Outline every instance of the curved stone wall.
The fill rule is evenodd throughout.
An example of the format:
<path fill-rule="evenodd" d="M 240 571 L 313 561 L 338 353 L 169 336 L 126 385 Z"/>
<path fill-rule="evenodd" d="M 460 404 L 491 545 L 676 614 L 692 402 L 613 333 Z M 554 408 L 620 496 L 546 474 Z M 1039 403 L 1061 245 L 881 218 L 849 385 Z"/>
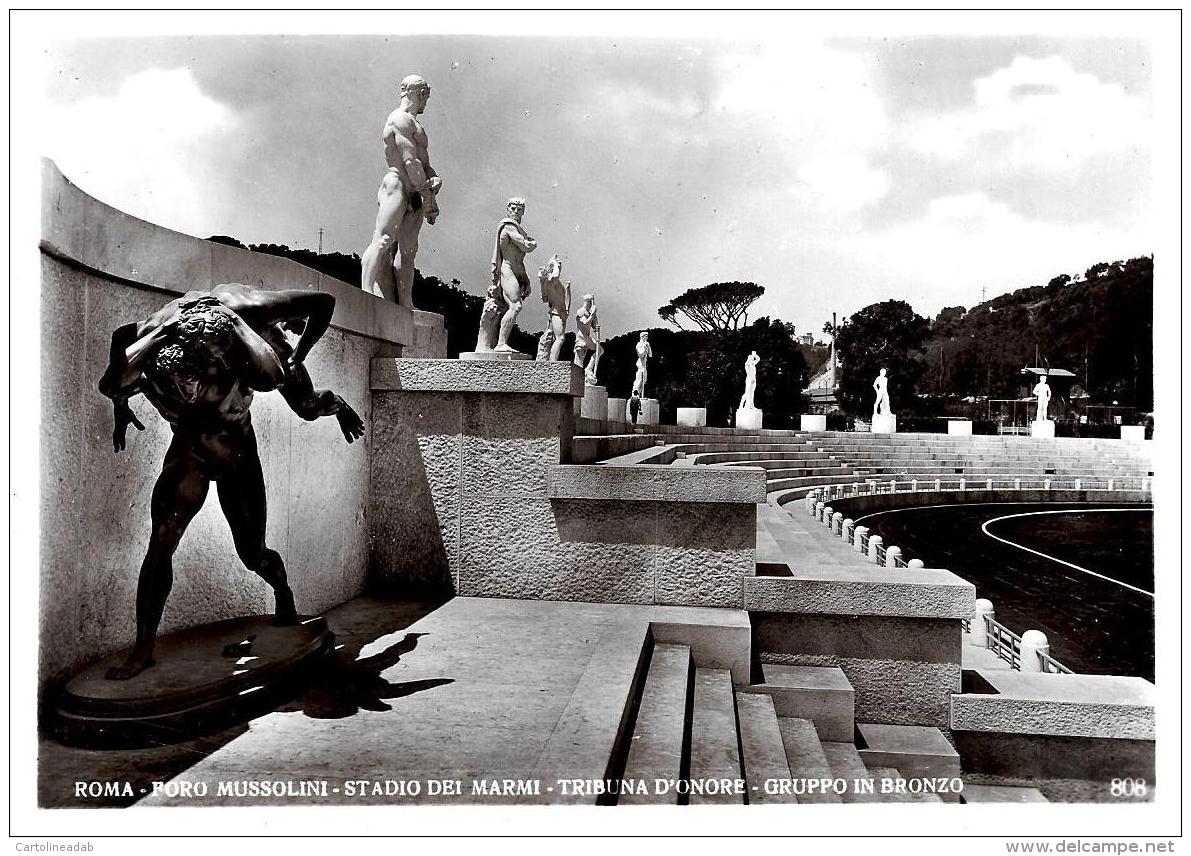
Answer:
<path fill-rule="evenodd" d="M 43 222 L 41 248 L 40 678 L 43 686 L 92 658 L 132 644 L 138 569 L 148 540 L 150 495 L 172 432 L 143 398 L 132 403 L 146 431 L 129 430 L 127 451 L 112 453 L 112 405 L 95 387 L 106 366 L 111 333 L 119 324 L 145 317 L 177 294 L 235 280 L 267 288 L 312 288 L 336 294 L 334 324 L 306 361 L 317 386 L 332 386 L 370 422 L 369 366 L 373 357 L 399 355 L 415 330 L 412 313 L 293 262 L 189 237 L 134 218 L 84 194 L 47 161 L 43 163 Z M 303 423 L 275 393 L 258 395 L 252 411 L 270 500 L 267 540 L 284 557 L 300 611 L 314 613 L 359 594 L 364 585 L 368 563 L 367 524 L 371 437 L 348 446 L 333 419 Z M 189 528 L 175 559 L 175 582 L 161 628 L 163 633 L 206 622 L 273 609 L 267 586 L 240 564 L 214 495 Z"/>

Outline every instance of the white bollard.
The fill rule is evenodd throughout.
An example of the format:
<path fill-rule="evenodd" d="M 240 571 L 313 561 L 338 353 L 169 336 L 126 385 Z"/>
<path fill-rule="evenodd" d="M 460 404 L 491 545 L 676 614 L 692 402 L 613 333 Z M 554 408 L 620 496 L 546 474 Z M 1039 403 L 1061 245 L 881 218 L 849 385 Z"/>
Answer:
<path fill-rule="evenodd" d="M 886 558 L 885 567 L 890 568 L 894 568 L 898 567 L 898 560 L 901 555 L 901 551 L 899 547 L 894 545 L 887 548 L 886 553 Z"/>
<path fill-rule="evenodd" d="M 941 479 L 936 478 L 935 483 L 934 489 L 937 493 L 937 491 L 941 491 Z"/>
<path fill-rule="evenodd" d="M 966 491 L 966 478 L 961 477 L 959 481 L 959 491 Z"/>
<path fill-rule="evenodd" d="M 975 602 L 975 615 L 971 623 L 971 642 L 975 647 L 988 648 L 987 621 L 996 617 L 992 601 L 979 597 Z"/>
<path fill-rule="evenodd" d="M 1074 489 L 1079 492 L 1082 488 L 1082 480 L 1078 478 L 1074 480 Z"/>
<path fill-rule="evenodd" d="M 1021 490 L 1021 479 L 1017 477 L 1014 481 L 1014 490 Z"/>
<path fill-rule="evenodd" d="M 993 487 L 993 481 L 991 478 L 987 480 L 986 485 L 986 490 L 987 490 L 991 491 Z"/>
<path fill-rule="evenodd" d="M 1049 643 L 1044 633 L 1036 630 L 1029 630 L 1022 634 L 1020 648 L 1020 671 L 1025 672 L 1039 672 L 1043 670 L 1038 654 L 1049 654 Z"/>
<path fill-rule="evenodd" d="M 1108 482 L 1107 486 L 1107 490 L 1111 491 L 1114 490 L 1114 479 L 1109 479 Z"/>
<path fill-rule="evenodd" d="M 839 534 L 846 541 L 850 541 L 854 525 L 854 521 L 850 518 L 845 518 L 842 523 Z"/>
<path fill-rule="evenodd" d="M 863 540 L 869 531 L 868 527 L 861 525 L 856 527 L 853 536 L 853 549 L 857 552 L 864 552 L 864 547 Z"/>
<path fill-rule="evenodd" d="M 907 566 L 908 568 L 917 569 L 925 568 L 925 563 L 920 559 L 915 558 L 908 561 Z"/>
<path fill-rule="evenodd" d="M 911 482 L 911 492 L 918 492 L 918 480 L 914 478 Z"/>
<path fill-rule="evenodd" d="M 831 523 L 831 519 L 834 512 L 833 508 L 830 506 L 824 506 L 821 518 L 821 522 L 826 526 L 830 527 Z"/>
<path fill-rule="evenodd" d="M 883 540 L 881 536 L 877 535 L 872 535 L 869 539 L 868 553 L 867 557 L 870 562 L 876 564 L 879 562 L 878 553 L 878 549 L 881 545 Z"/>
<path fill-rule="evenodd" d="M 831 516 L 830 527 L 832 534 L 838 534 L 841 530 L 842 526 L 843 516 L 841 512 L 836 512 Z"/>

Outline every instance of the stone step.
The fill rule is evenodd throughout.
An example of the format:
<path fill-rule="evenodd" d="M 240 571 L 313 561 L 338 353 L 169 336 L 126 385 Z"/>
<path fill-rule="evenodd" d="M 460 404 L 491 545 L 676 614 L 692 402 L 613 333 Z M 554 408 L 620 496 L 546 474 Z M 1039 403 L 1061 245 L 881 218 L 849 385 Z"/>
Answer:
<path fill-rule="evenodd" d="M 771 696 L 761 693 L 738 693 L 736 700 L 740 739 L 743 755 L 743 765 L 749 804 L 788 803 L 797 803 L 797 798 L 791 794 L 766 793 L 765 781 L 784 781 L 792 778 L 776 713 Z"/>
<path fill-rule="evenodd" d="M 733 782 L 743 778 L 738 739 L 737 718 L 731 672 L 726 669 L 695 668 L 690 749 L 690 776 L 692 783 L 713 780 L 728 780 Z M 734 793 L 732 788 L 707 788 L 702 794 L 693 785 L 689 798 L 689 804 L 744 804 L 744 795 Z"/>
<path fill-rule="evenodd" d="M 870 768 L 870 774 L 876 782 L 877 801 L 888 803 L 923 802 L 941 803 L 939 795 L 932 793 L 910 793 L 905 784 L 906 780 L 895 768 L 887 767 Z M 885 781 L 889 783 L 888 788 L 882 786 Z"/>
<path fill-rule="evenodd" d="M 832 779 L 831 768 L 812 722 L 800 718 L 778 717 L 778 723 L 792 779 Z M 797 798 L 800 803 L 842 803 L 841 797 L 831 791 L 799 794 Z"/>
<path fill-rule="evenodd" d="M 762 666 L 762 682 L 740 687 L 740 692 L 763 693 L 771 696 L 778 716 L 812 720 L 821 741 L 852 742 L 854 735 L 854 689 L 843 672 L 839 667 L 799 666 L 765 663 Z"/>
<path fill-rule="evenodd" d="M 868 723 L 856 723 L 857 745 L 861 757 L 868 767 L 891 767 L 896 769 L 908 780 L 918 778 L 949 779 L 960 777 L 960 759 L 958 754 L 938 728 L 927 726 L 914 726 Z M 959 802 L 959 793 L 945 793 L 940 795 L 945 802 Z"/>
<path fill-rule="evenodd" d="M 839 742 L 823 741 L 821 744 L 834 778 L 846 780 L 849 789 L 841 796 L 842 801 L 847 803 L 878 802 L 876 792 L 870 794 L 866 792 L 867 784 L 871 778 L 869 769 L 860 757 L 855 746 L 849 742 Z"/>
<path fill-rule="evenodd" d="M 1044 803 L 1049 801 L 1037 788 L 1028 787 L 997 785 L 983 785 L 973 784 L 965 786 L 962 796 L 962 803 Z"/>
<path fill-rule="evenodd" d="M 683 773 L 683 751 L 688 719 L 689 686 L 692 669 L 692 659 L 689 645 L 659 644 L 654 646 L 625 763 L 624 779 L 645 780 L 649 792 L 644 794 L 625 793 L 619 797 L 618 804 L 676 804 L 678 796 L 674 788 L 663 794 L 654 793 L 653 782 L 655 778 L 679 780 Z"/>

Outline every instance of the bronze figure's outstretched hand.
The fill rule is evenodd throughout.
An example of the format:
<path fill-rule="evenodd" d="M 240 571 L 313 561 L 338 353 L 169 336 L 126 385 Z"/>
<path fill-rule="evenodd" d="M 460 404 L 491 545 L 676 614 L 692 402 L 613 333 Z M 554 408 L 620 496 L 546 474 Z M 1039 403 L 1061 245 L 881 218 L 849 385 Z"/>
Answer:
<path fill-rule="evenodd" d="M 146 429 L 133 412 L 126 399 L 113 400 L 114 419 L 113 444 L 114 453 L 122 451 L 126 448 L 126 435 L 127 427 L 131 424 L 141 431 Z"/>

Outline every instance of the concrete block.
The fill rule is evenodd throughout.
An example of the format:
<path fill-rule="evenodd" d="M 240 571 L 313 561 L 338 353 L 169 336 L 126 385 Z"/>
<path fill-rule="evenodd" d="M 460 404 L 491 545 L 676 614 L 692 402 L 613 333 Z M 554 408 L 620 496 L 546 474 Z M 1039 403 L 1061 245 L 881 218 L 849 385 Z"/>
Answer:
<path fill-rule="evenodd" d="M 1029 673 L 999 669 L 979 671 L 995 693 L 959 693 L 952 697 L 951 727 L 956 730 L 1080 737 L 1153 740 L 1155 736 L 1154 712 L 1155 690 L 1153 683 L 1139 677 Z"/>
<path fill-rule="evenodd" d="M 625 422 L 627 419 L 627 399 L 614 397 L 607 398 L 606 417 L 597 417 L 604 418 L 611 422 Z"/>
<path fill-rule="evenodd" d="M 738 742 L 735 702 L 730 671 L 719 669 L 695 668 L 691 726 L 689 771 L 692 780 L 739 780 L 743 778 Z M 744 793 L 736 794 L 733 789 L 717 789 L 712 793 L 698 793 L 692 790 L 688 804 L 744 804 Z"/>
<path fill-rule="evenodd" d="M 813 432 L 823 432 L 827 430 L 826 415 L 802 414 L 800 417 L 800 431 Z"/>
<path fill-rule="evenodd" d="M 677 416 L 676 421 L 679 426 L 698 427 L 703 427 L 707 425 L 707 409 L 695 407 L 679 407 L 677 410 Z"/>
<path fill-rule="evenodd" d="M 794 795 L 765 794 L 765 781 L 790 779 L 791 775 L 782 740 L 781 732 L 771 696 L 761 693 L 737 694 L 736 702 L 743 766 L 750 804 L 785 803 L 798 802 Z"/>
<path fill-rule="evenodd" d="M 1048 438 L 1053 439 L 1055 436 L 1055 424 L 1053 420 L 1047 420 L 1043 422 L 1030 421 L 1030 438 Z"/>
<path fill-rule="evenodd" d="M 585 387 L 583 371 L 572 363 L 547 361 L 505 362 L 450 360 L 420 360 L 379 358 L 373 361 L 371 373 L 372 390 L 401 390 L 415 392 L 515 393 L 539 395 L 582 396 Z"/>
<path fill-rule="evenodd" d="M 778 717 L 779 727 L 792 778 L 797 779 L 809 779 L 832 778 L 832 771 L 814 726 L 809 720 L 785 717 Z M 837 795 L 829 791 L 825 793 L 812 793 L 798 794 L 797 798 L 800 803 L 826 803 L 837 804 L 843 801 Z"/>
<path fill-rule="evenodd" d="M 562 465 L 549 467 L 549 495 L 554 498 L 631 500 L 686 503 L 764 503 L 766 494 L 764 470 L 747 467 L 718 468 L 704 467 L 679 467 L 656 465 L 617 466 L 605 465 Z"/>
<path fill-rule="evenodd" d="M 660 404 L 657 398 L 643 398 L 637 424 L 642 425 L 658 425 L 660 421 Z"/>
<path fill-rule="evenodd" d="M 608 399 L 606 387 L 591 385 L 586 385 L 582 399 L 578 400 L 579 408 L 579 415 L 585 418 L 600 419 L 606 418 L 608 413 Z"/>
<path fill-rule="evenodd" d="M 761 429 L 763 421 L 763 413 L 760 409 L 752 408 L 750 409 L 739 409 L 736 414 L 736 427 L 743 429 Z"/>
<path fill-rule="evenodd" d="M 859 755 L 868 767 L 890 767 L 898 770 L 906 779 L 919 778 L 951 778 L 960 776 L 960 756 L 938 728 L 859 722 L 857 726 Z M 959 793 L 940 793 L 943 802 L 959 802 Z"/>
<path fill-rule="evenodd" d="M 621 805 L 644 804 L 677 804 L 678 796 L 675 790 L 660 795 L 652 788 L 655 778 L 676 780 L 680 777 L 687 710 L 688 685 L 692 669 L 690 651 L 684 646 L 659 644 L 654 646 L 625 764 L 624 778 L 648 782 L 646 794 L 623 793 L 617 803 Z"/>
<path fill-rule="evenodd" d="M 790 577 L 756 577 L 745 582 L 745 605 L 749 611 L 964 619 L 974 614 L 975 586 L 947 571 L 920 569 L 901 569 L 895 576 L 875 566 L 871 569 L 839 565 L 831 566 L 792 568 Z"/>
<path fill-rule="evenodd" d="M 764 662 L 762 666 L 762 683 L 743 685 L 739 688 L 741 693 L 761 693 L 772 697 L 777 715 L 811 720 L 814 724 L 821 740 L 845 742 L 852 740 L 854 731 L 854 690 L 841 669 L 834 667 L 790 666 Z"/>
<path fill-rule="evenodd" d="M 1144 425 L 1122 425 L 1120 429 L 1120 439 L 1139 444 L 1144 443 L 1146 439 L 1145 434 L 1146 430 Z"/>

